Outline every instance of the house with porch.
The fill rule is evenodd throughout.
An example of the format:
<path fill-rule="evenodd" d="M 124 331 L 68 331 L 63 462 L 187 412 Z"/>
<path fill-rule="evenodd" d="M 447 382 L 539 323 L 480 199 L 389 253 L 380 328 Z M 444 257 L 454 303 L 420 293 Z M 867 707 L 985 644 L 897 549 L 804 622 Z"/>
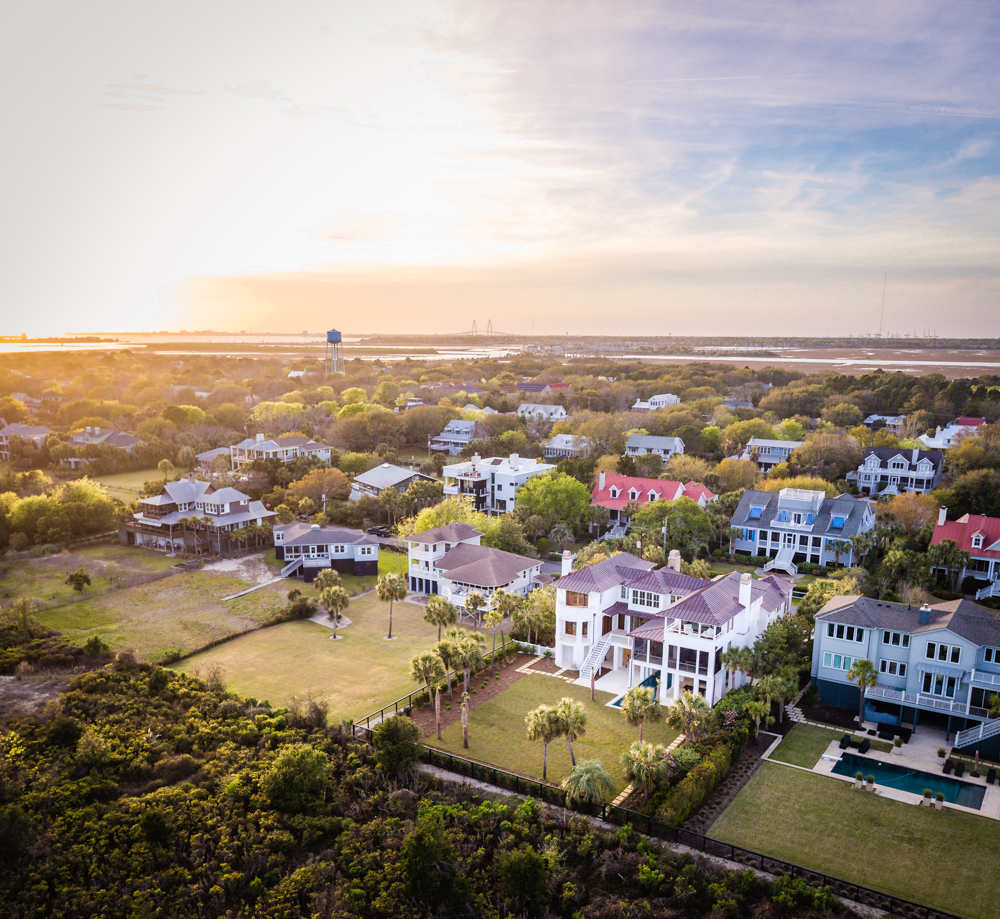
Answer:
<path fill-rule="evenodd" d="M 36 450 L 40 450 L 48 437 L 52 432 L 44 426 L 34 426 L 17 422 L 0 425 L 0 461 L 9 461 L 11 457 L 10 447 L 12 438 L 20 438 L 33 444 Z"/>
<path fill-rule="evenodd" d="M 1000 623 L 993 612 L 964 599 L 919 608 L 860 596 L 840 596 L 832 598 L 817 615 L 811 677 L 824 703 L 855 712 L 860 709 L 860 690 L 846 675 L 857 659 L 868 659 L 875 665 L 879 683 L 865 695 L 865 720 L 903 726 L 929 726 L 957 734 L 954 747 L 997 755 L 1000 751 L 1000 719 L 989 720 L 990 699 L 1000 692 Z"/>
<path fill-rule="evenodd" d="M 330 463 L 332 447 L 298 435 L 282 435 L 272 439 L 266 438 L 264 434 L 259 433 L 253 438 L 248 438 L 230 448 L 230 456 L 233 471 L 238 471 L 245 465 L 257 460 L 276 459 L 286 465 L 293 463 L 298 458 L 308 456 L 316 457 L 326 463 Z"/>
<path fill-rule="evenodd" d="M 434 477 L 421 473 L 414 469 L 402 467 L 388 463 L 383 463 L 363 473 L 356 475 L 352 481 L 349 500 L 356 501 L 362 496 L 366 495 L 377 498 L 390 488 L 402 493 L 415 481 L 435 482 Z"/>
<path fill-rule="evenodd" d="M 904 492 L 927 494 L 941 482 L 944 452 L 936 450 L 893 448 L 870 448 L 866 449 L 861 463 L 856 470 L 847 474 L 847 481 L 854 481 L 862 492 L 872 495 L 894 495 Z"/>
<path fill-rule="evenodd" d="M 549 579 L 541 574 L 541 561 L 481 545 L 481 530 L 465 523 L 453 523 L 407 537 L 409 587 L 412 592 L 430 595 L 439 594 L 458 607 L 464 607 L 469 593 L 478 592 L 487 600 L 480 612 L 493 608 L 495 591 L 500 589 L 523 597 Z"/>
<path fill-rule="evenodd" d="M 240 548 L 248 527 L 263 527 L 276 517 L 276 513 L 234 488 L 228 487 L 216 489 L 211 483 L 196 479 L 192 472 L 186 478 L 165 484 L 158 495 L 139 500 L 139 510 L 131 517 L 119 524 L 119 537 L 124 544 L 148 547 L 163 552 L 191 551 L 225 555 Z"/>
<path fill-rule="evenodd" d="M 526 421 L 534 421 L 553 422 L 566 420 L 570 417 L 564 406 L 555 404 L 521 403 L 516 411 L 517 415 Z"/>
<path fill-rule="evenodd" d="M 273 527 L 273 541 L 277 558 L 285 562 L 280 574 L 284 577 L 298 577 L 310 584 L 322 570 L 332 569 L 339 572 L 359 576 L 376 576 L 378 572 L 379 544 L 368 537 L 340 529 L 316 524 L 292 523 Z"/>
<path fill-rule="evenodd" d="M 597 481 L 592 491 L 592 506 L 606 507 L 609 512 L 608 524 L 613 528 L 620 527 L 624 529 L 629 525 L 632 514 L 646 504 L 658 500 L 670 501 L 682 497 L 689 497 L 703 508 L 717 497 L 705 486 L 692 481 L 686 484 L 670 480 L 645 478 L 606 473 L 598 472 Z"/>
<path fill-rule="evenodd" d="M 658 456 L 666 463 L 674 455 L 683 455 L 685 447 L 683 440 L 677 437 L 631 434 L 626 443 L 625 456 L 636 457 L 650 454 Z"/>
<path fill-rule="evenodd" d="M 588 684 L 592 676 L 612 676 L 618 689 L 657 682 L 660 701 L 669 704 L 686 691 L 702 695 L 713 706 L 727 690 L 745 682 L 744 674 L 732 673 L 722 666 L 721 655 L 726 649 L 751 646 L 771 622 L 791 611 L 791 583 L 774 575 L 755 581 L 750 574 L 734 572 L 710 582 L 680 574 L 680 554 L 674 551 L 667 567 L 653 571 L 653 564 L 626 553 L 564 575 L 556 581 L 556 615 L 555 660 L 559 666 L 580 671 L 580 683 Z"/>
<path fill-rule="evenodd" d="M 768 556 L 772 559 L 764 566 L 766 571 L 777 569 L 797 575 L 797 563 L 804 562 L 825 565 L 854 565 L 854 555 L 851 539 L 874 528 L 876 515 L 869 502 L 846 494 L 829 499 L 823 491 L 785 488 L 776 493 L 748 490 L 744 494 L 731 520 L 731 525 L 738 531 L 733 541 L 733 551 L 748 553 L 752 556 Z"/>
<path fill-rule="evenodd" d="M 541 462 L 534 458 L 525 458 L 516 453 L 507 458 L 496 457 L 484 458 L 476 455 L 468 462 L 449 465 L 443 468 L 444 496 L 468 496 L 475 509 L 489 513 L 506 513 L 514 508 L 518 489 L 531 478 L 556 469 L 554 464 Z"/>
<path fill-rule="evenodd" d="M 680 399 L 677 395 L 669 393 L 663 393 L 650 396 L 647 400 L 637 399 L 635 403 L 631 406 L 631 411 L 655 411 L 664 408 L 668 406 L 680 404 Z"/>
<path fill-rule="evenodd" d="M 803 442 L 787 440 L 780 440 L 751 437 L 740 457 L 741 460 L 754 462 L 763 473 L 770 472 L 775 466 L 788 461 L 789 457 L 794 450 L 802 446 Z"/>
<path fill-rule="evenodd" d="M 589 441 L 586 436 L 569 434 L 557 434 L 552 437 L 550 441 L 543 446 L 543 458 L 553 460 L 576 458 L 585 455 L 589 448 Z"/>
<path fill-rule="evenodd" d="M 474 420 L 452 419 L 445 427 L 443 431 L 431 440 L 430 449 L 432 453 L 443 453 L 450 456 L 456 456 L 460 454 L 463 448 L 471 442 L 486 439 L 489 435 L 481 422 Z"/>
<path fill-rule="evenodd" d="M 973 576 L 978 582 L 976 600 L 992 597 L 1000 597 L 1000 518 L 966 514 L 954 521 L 946 521 L 947 508 L 941 507 L 931 540 L 931 546 L 947 540 L 954 541 L 958 549 L 969 553 L 970 558 L 959 579 L 960 584 L 966 577 Z"/>

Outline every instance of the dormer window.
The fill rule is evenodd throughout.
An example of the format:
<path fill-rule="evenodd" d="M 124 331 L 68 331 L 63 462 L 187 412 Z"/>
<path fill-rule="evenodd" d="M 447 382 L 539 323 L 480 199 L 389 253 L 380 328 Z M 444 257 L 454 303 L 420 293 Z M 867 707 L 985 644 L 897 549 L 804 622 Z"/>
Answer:
<path fill-rule="evenodd" d="M 757 506 L 751 506 L 749 515 L 750 519 L 760 519 L 763 511 L 763 507 Z"/>
<path fill-rule="evenodd" d="M 658 499 L 659 497 L 658 493 L 652 490 L 650 490 L 648 494 L 648 500 L 652 502 Z"/>
<path fill-rule="evenodd" d="M 609 494 L 611 498 L 617 498 L 620 493 L 620 489 L 614 486 L 609 489 Z"/>
<path fill-rule="evenodd" d="M 982 548 L 984 540 L 983 541 L 983 536 L 981 533 L 977 533 L 972 536 L 972 548 Z"/>
<path fill-rule="evenodd" d="M 830 529 L 843 529 L 845 523 L 845 519 L 843 515 L 835 515 L 831 517 Z"/>
<path fill-rule="evenodd" d="M 629 490 L 629 500 L 636 500 L 638 497 L 638 493 L 636 489 L 633 488 Z"/>

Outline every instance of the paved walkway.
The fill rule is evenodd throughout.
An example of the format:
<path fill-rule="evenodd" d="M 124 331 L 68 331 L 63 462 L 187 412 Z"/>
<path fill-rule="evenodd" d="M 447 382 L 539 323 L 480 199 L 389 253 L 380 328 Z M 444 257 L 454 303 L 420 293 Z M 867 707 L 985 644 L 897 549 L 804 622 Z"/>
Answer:
<path fill-rule="evenodd" d="M 561 669 L 553 673 L 543 671 L 535 670 L 534 665 L 539 659 L 535 658 L 524 664 L 515 671 L 519 673 L 544 676 L 557 678 L 569 683 L 573 683 L 575 678 L 565 676 L 566 673 L 574 673 L 577 671 L 570 671 L 566 669 Z"/>

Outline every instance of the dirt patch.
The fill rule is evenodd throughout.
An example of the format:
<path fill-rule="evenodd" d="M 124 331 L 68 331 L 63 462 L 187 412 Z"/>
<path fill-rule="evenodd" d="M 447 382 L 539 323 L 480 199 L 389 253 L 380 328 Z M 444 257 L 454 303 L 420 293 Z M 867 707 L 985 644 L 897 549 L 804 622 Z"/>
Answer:
<path fill-rule="evenodd" d="M 233 557 L 222 559 L 206 564 L 202 570 L 209 572 L 223 573 L 241 580 L 250 585 L 262 585 L 274 580 L 279 576 L 265 564 L 263 553 L 241 557 Z"/>
<path fill-rule="evenodd" d="M 74 673 L 63 671 L 34 674 L 19 679 L 13 676 L 0 676 L 0 725 L 42 710 L 51 701 L 56 699 L 74 677 Z"/>
<path fill-rule="evenodd" d="M 542 665 L 552 663 L 544 659 L 537 659 L 519 652 L 511 663 L 498 664 L 496 674 L 500 679 L 489 679 L 489 668 L 473 676 L 470 681 L 470 687 L 476 688 L 476 695 L 470 695 L 470 711 L 474 711 L 480 705 L 488 701 L 529 674 L 518 672 L 521 667 L 535 661 L 531 669 L 540 672 L 554 672 L 556 668 L 551 671 L 545 670 Z M 442 730 L 452 724 L 461 720 L 461 679 L 454 687 L 454 697 L 451 710 L 447 709 L 448 697 L 447 693 L 442 693 L 441 708 L 441 722 Z M 426 704 L 411 711 L 411 718 L 420 727 L 423 738 L 435 738 L 435 714 L 432 705 Z"/>

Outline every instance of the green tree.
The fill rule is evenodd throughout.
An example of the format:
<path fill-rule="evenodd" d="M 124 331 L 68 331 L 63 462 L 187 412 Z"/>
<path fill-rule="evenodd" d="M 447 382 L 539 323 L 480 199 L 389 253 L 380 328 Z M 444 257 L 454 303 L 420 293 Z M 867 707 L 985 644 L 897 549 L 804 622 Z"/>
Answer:
<path fill-rule="evenodd" d="M 86 587 L 91 586 L 91 579 L 86 569 L 80 565 L 74 572 L 70 573 L 66 579 L 65 583 L 71 586 L 75 592 L 83 593 Z"/>
<path fill-rule="evenodd" d="M 403 600 L 407 593 L 406 577 L 400 572 L 391 572 L 379 577 L 376 586 L 376 595 L 381 602 L 389 604 L 389 628 L 387 638 L 392 640 L 392 615 L 394 602 Z"/>
<path fill-rule="evenodd" d="M 567 793 L 567 803 L 571 805 L 583 802 L 601 804 L 613 798 L 616 791 L 612 778 L 599 761 L 580 760 L 572 769 L 569 775 L 562 781 L 561 786 Z"/>
<path fill-rule="evenodd" d="M 872 661 L 866 658 L 854 659 L 851 669 L 847 673 L 847 678 L 858 685 L 860 695 L 859 716 L 859 730 L 864 722 L 864 708 L 865 696 L 868 690 L 874 688 L 878 685 L 878 670 Z"/>
<path fill-rule="evenodd" d="M 485 640 L 482 635 L 456 628 L 449 631 L 446 636 L 454 648 L 457 659 L 457 664 L 462 667 L 464 678 L 464 691 L 468 692 L 470 687 L 471 671 L 483 663 L 483 648 Z"/>
<path fill-rule="evenodd" d="M 760 721 L 762 717 L 768 717 L 770 710 L 770 705 L 765 702 L 757 700 L 744 703 L 743 710 L 747 715 L 753 718 L 755 730 L 754 734 L 755 740 L 759 735 L 759 731 Z"/>
<path fill-rule="evenodd" d="M 447 673 L 458 669 L 460 665 L 460 660 L 459 650 L 456 642 L 446 638 L 438 642 L 432 650 L 441 659 Z M 453 695 L 452 678 L 448 677 L 449 704 L 453 701 Z"/>
<path fill-rule="evenodd" d="M 373 732 L 372 741 L 377 765 L 389 776 L 398 778 L 410 774 L 420 758 L 420 730 L 413 721 L 403 715 L 397 715 L 379 722 Z"/>
<path fill-rule="evenodd" d="M 479 612 L 486 604 L 486 599 L 481 592 L 472 590 L 466 595 L 464 607 L 473 615 L 477 625 L 480 625 L 480 619 Z"/>
<path fill-rule="evenodd" d="M 463 730 L 463 748 L 468 749 L 469 719 L 470 697 L 468 692 L 463 692 L 461 704 L 461 722 Z"/>
<path fill-rule="evenodd" d="M 317 574 L 313 582 L 313 586 L 320 594 L 327 589 L 335 587 L 341 587 L 343 582 L 340 574 L 335 569 L 329 568 L 325 568 Z"/>
<path fill-rule="evenodd" d="M 565 737 L 571 760 L 572 765 L 576 766 L 576 762 L 572 744 L 579 737 L 586 734 L 587 714 L 583 703 L 568 697 L 563 697 L 556 706 L 556 716 L 559 724 L 560 734 Z"/>
<path fill-rule="evenodd" d="M 326 754 L 306 744 L 292 744 L 282 748 L 266 773 L 261 783 L 261 788 L 273 808 L 289 812 L 304 812 L 313 808 L 324 795 L 329 779 L 329 760 Z"/>
<path fill-rule="evenodd" d="M 517 492 L 516 507 L 521 508 L 530 516 L 535 515 L 545 520 L 545 531 L 549 530 L 558 523 L 562 523 L 576 531 L 580 530 L 588 519 L 591 502 L 590 490 L 575 478 L 557 471 L 552 471 L 529 479 Z"/>
<path fill-rule="evenodd" d="M 458 877 L 460 864 L 454 844 L 445 827 L 441 809 L 433 807 L 422 807 L 418 813 L 414 828 L 403 841 L 400 851 L 403 881 L 408 894 L 422 904 L 436 905 L 448 900 L 456 900 L 456 893 L 468 892 L 468 886 L 464 878 Z M 461 882 L 461 891 L 453 889 Z"/>
<path fill-rule="evenodd" d="M 439 656 L 429 652 L 424 652 L 413 658 L 411 662 L 411 679 L 417 682 L 424 682 L 428 690 L 428 701 L 433 704 L 435 713 L 437 737 L 441 740 L 440 699 L 440 684 L 445 675 L 444 665 Z"/>
<path fill-rule="evenodd" d="M 439 594 L 433 594 L 428 599 L 426 606 L 424 618 L 427 623 L 438 626 L 438 641 L 440 641 L 443 627 L 453 625 L 457 622 L 457 609 L 445 597 Z"/>
<path fill-rule="evenodd" d="M 962 571 L 968 566 L 971 557 L 970 553 L 959 549 L 957 544 L 952 540 L 944 540 L 929 547 L 926 554 L 932 568 L 938 568 L 945 572 L 953 592 L 957 591 Z"/>
<path fill-rule="evenodd" d="M 638 725 L 640 730 L 639 741 L 643 739 L 644 723 L 648 720 L 652 723 L 660 721 L 662 717 L 662 708 L 657 698 L 655 689 L 651 687 L 637 686 L 627 691 L 622 699 L 621 708 L 622 714 L 630 725 L 634 726 Z"/>
<path fill-rule="evenodd" d="M 484 624 L 492 630 L 492 634 L 493 640 L 491 656 L 490 676 L 492 680 L 495 673 L 496 653 L 496 637 L 497 629 L 502 625 L 504 617 L 503 610 L 498 606 L 496 606 L 488 611 L 484 619 Z"/>
<path fill-rule="evenodd" d="M 835 596 L 860 594 L 860 587 L 856 579 L 851 576 L 836 580 L 826 579 L 817 580 L 810 584 L 805 597 L 801 600 L 796 614 L 810 622 L 814 622 L 816 614 Z"/>
<path fill-rule="evenodd" d="M 543 781 L 547 781 L 547 757 L 548 745 L 560 735 L 560 725 L 558 713 L 554 707 L 547 705 L 542 705 L 529 712 L 525 719 L 527 730 L 527 738 L 531 741 L 541 740 L 543 744 Z"/>
<path fill-rule="evenodd" d="M 707 732 L 707 727 L 712 717 L 712 711 L 707 701 L 701 696 L 685 690 L 681 695 L 668 709 L 666 715 L 666 721 L 670 727 L 683 731 L 688 743 L 696 743 L 702 735 Z"/>
<path fill-rule="evenodd" d="M 636 740 L 620 757 L 628 781 L 643 792 L 645 807 L 651 794 L 667 776 L 667 763 L 664 757 L 665 751 L 664 746 Z"/>

